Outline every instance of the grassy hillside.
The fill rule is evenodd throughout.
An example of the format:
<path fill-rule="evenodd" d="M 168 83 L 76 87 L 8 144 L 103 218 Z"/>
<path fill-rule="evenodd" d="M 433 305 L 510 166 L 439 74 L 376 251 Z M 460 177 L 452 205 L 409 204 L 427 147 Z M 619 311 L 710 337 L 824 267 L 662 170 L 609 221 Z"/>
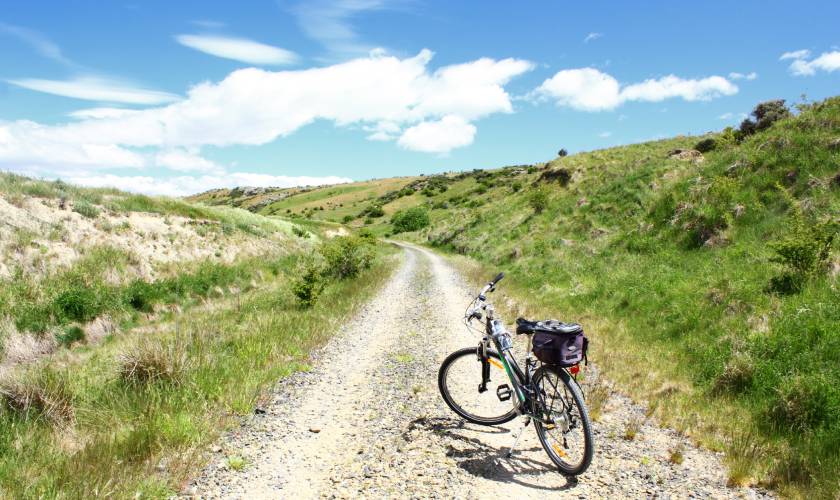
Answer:
<path fill-rule="evenodd" d="M 510 274 L 503 287 L 527 314 L 581 320 L 594 338 L 593 358 L 622 389 L 649 403 L 652 414 L 710 447 L 727 452 L 732 483 L 764 483 L 791 495 L 834 497 L 840 492 L 840 364 L 840 258 L 835 235 L 840 218 L 840 97 L 807 106 L 772 124 L 763 118 L 745 137 L 733 129 L 700 137 L 681 137 L 578 154 L 555 159 L 545 164 L 418 178 L 355 207 L 347 224 L 369 227 L 374 233 L 402 237 L 473 257 L 485 265 L 486 272 L 502 269 Z M 328 187 L 308 193 L 326 207 L 332 205 Z M 321 217 L 320 211 L 299 216 Z"/>
<path fill-rule="evenodd" d="M 305 369 L 309 350 L 329 338 L 332 328 L 377 289 L 395 264 L 386 248 L 376 248 L 369 239 L 342 235 L 348 232 L 336 224 L 301 219 L 300 224 L 224 206 L 213 207 L 177 200 L 128 194 L 114 190 L 91 189 L 0 174 L 0 408 L 0 498 L 169 497 L 206 459 L 204 449 L 226 428 L 237 423 L 237 417 L 251 412 L 267 386 L 295 370 Z M 299 292 L 315 280 L 316 298 L 303 303 Z M 300 279 L 306 269 L 310 281 Z"/>

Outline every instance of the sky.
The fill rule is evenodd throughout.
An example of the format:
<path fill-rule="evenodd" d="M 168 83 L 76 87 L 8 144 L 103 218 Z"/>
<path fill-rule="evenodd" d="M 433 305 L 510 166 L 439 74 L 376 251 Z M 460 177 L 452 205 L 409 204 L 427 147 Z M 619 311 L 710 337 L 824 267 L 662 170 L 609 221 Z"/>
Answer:
<path fill-rule="evenodd" d="M 791 104 L 822 99 L 840 92 L 840 2 L 710 1 L 689 4 L 670 1 L 631 2 L 366 0 L 134 1 L 63 0 L 15 2 L 7 0 L 0 11 L 0 169 L 35 177 L 163 195 L 185 195 L 219 187 L 311 185 L 532 163 L 552 159 L 560 147 L 575 152 L 737 126 L 759 101 L 783 97 Z"/>

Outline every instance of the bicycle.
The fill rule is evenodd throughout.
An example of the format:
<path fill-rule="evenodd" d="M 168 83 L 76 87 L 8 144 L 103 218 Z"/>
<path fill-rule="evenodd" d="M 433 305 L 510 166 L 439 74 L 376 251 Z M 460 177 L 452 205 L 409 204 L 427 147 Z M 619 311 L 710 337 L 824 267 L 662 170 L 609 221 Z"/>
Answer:
<path fill-rule="evenodd" d="M 510 459 L 525 429 L 532 421 L 543 449 L 562 474 L 569 476 L 581 475 L 589 466 L 594 453 L 594 446 L 591 422 L 577 378 L 579 364 L 544 363 L 534 359 L 533 333 L 551 331 L 570 336 L 583 335 L 580 325 L 555 322 L 532 322 L 521 318 L 517 319 L 517 334 L 527 334 L 528 346 L 523 371 L 512 353 L 512 338 L 500 320 L 496 318 L 494 309 L 485 296 L 493 290 L 505 274 L 500 273 L 487 284 L 465 310 L 464 322 L 469 330 L 482 333 L 483 337 L 478 346 L 461 349 L 450 354 L 443 362 L 439 370 L 438 385 L 443 399 L 454 412 L 469 422 L 486 426 L 503 424 L 519 416 L 526 417 L 506 455 Z M 494 378 L 495 373 L 504 382 L 496 386 L 495 392 L 487 388 Z M 474 320 L 481 321 L 484 315 L 484 332 L 472 326 Z M 579 352 L 575 359 L 582 359 Z"/>

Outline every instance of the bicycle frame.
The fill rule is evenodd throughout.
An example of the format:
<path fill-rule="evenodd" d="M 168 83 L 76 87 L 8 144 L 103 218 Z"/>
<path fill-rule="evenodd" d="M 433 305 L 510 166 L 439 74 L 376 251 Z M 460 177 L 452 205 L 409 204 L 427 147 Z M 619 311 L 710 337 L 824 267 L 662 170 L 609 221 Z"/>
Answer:
<path fill-rule="evenodd" d="M 501 362 L 512 385 L 518 401 L 516 408 L 517 413 L 547 424 L 553 423 L 534 413 L 533 396 L 530 389 L 532 376 L 536 364 L 531 358 L 530 337 L 525 362 L 525 371 L 521 368 L 512 353 L 512 344 L 510 335 L 499 320 L 494 319 L 493 308 L 488 304 L 486 308 L 487 314 L 485 326 L 485 335 L 479 346 L 479 354 L 481 358 L 483 367 L 483 379 L 482 386 L 486 386 L 489 375 L 489 359 L 486 352 L 491 340 L 499 353 Z"/>

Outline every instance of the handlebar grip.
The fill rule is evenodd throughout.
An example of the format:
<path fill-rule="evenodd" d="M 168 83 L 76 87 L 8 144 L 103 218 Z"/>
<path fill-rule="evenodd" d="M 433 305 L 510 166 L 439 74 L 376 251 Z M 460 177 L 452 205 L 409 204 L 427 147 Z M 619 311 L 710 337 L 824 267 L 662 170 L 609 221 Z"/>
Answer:
<path fill-rule="evenodd" d="M 500 281 L 505 277 L 505 273 L 503 272 L 501 272 L 496 275 L 496 276 L 491 282 L 492 285 L 494 285 Z"/>

